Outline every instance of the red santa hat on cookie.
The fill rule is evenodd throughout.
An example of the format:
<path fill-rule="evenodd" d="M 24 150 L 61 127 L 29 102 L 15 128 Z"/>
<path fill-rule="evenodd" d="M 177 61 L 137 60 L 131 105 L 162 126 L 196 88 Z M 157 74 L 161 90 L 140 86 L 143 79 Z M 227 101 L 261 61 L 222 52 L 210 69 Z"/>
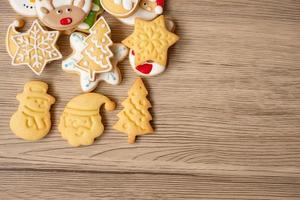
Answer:
<path fill-rule="evenodd" d="M 163 9 L 165 0 L 151 0 L 152 2 L 156 2 L 157 6 L 155 8 L 155 13 L 160 14 L 164 13 L 163 12 Z"/>

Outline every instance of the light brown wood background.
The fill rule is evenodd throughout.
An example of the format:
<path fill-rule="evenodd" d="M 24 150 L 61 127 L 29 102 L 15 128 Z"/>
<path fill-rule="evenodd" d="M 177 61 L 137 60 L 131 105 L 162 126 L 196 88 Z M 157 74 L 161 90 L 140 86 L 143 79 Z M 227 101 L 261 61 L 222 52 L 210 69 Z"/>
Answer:
<path fill-rule="evenodd" d="M 14 20 L 15 14 L 6 0 L 0 0 L 1 21 L 0 26 L 0 79 L 0 199 L 7 200 L 15 199 L 26 200 L 58 199 L 63 200 L 134 199 L 157 200 L 194 199 L 251 199 L 255 200 L 300 199 L 300 0 L 168 0 L 166 15 L 176 21 L 176 32 L 182 39 L 169 51 L 169 69 L 161 76 L 144 80 L 150 92 L 153 110 L 155 134 L 142 137 L 133 145 L 127 144 L 126 136 L 111 129 L 117 119 L 116 115 L 122 107 L 119 103 L 127 97 L 127 91 L 137 75 L 129 68 L 127 60 L 120 66 L 124 79 L 120 86 L 101 84 L 97 90 L 116 101 L 119 106 L 115 112 L 104 112 L 105 133 L 92 146 L 80 148 L 71 148 L 60 136 L 57 127 L 59 117 L 68 101 L 80 93 L 78 77 L 63 72 L 60 67 L 61 61 L 49 64 L 41 77 L 36 77 L 28 68 L 11 66 L 11 60 L 6 52 L 4 41 L 7 26 Z M 53 128 L 46 138 L 36 143 L 25 142 L 13 135 L 9 129 L 9 118 L 17 108 L 16 94 L 22 91 L 24 83 L 33 79 L 39 79 L 49 83 L 50 93 L 58 99 L 52 110 Z M 111 17 L 105 15 L 111 25 L 113 41 L 119 42 L 131 32 L 132 28 L 121 24 Z M 62 37 L 58 43 L 65 57 L 70 53 L 68 37 Z"/>

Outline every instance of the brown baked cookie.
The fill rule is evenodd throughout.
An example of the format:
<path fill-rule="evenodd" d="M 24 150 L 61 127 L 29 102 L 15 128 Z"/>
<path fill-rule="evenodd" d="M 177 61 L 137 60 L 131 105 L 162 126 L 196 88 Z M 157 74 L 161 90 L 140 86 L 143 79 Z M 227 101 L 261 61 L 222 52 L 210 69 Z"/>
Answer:
<path fill-rule="evenodd" d="M 83 22 L 90 11 L 92 6 L 92 0 L 38 0 L 36 3 L 36 11 L 39 18 L 43 24 L 53 29 L 63 31 L 74 30 L 77 26 Z"/>

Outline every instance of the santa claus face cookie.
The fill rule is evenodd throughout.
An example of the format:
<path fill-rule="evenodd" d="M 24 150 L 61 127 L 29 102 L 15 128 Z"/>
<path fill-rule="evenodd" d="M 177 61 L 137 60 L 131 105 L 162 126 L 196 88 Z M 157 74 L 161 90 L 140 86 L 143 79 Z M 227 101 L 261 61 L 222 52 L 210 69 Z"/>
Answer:
<path fill-rule="evenodd" d="M 92 0 L 38 0 L 36 3 L 36 8 L 37 14 L 42 23 L 51 28 L 57 30 L 63 31 L 70 30 L 75 28 L 82 22 L 88 14 L 91 9 L 92 4 Z"/>
<path fill-rule="evenodd" d="M 36 12 L 35 7 L 36 0 L 9 0 L 9 2 L 10 4 L 17 13 L 23 16 L 32 17 L 36 16 Z"/>
<path fill-rule="evenodd" d="M 128 17 L 124 18 L 118 18 L 121 22 L 125 23 L 125 24 L 133 26 L 135 22 L 135 19 L 138 18 L 145 20 L 152 20 L 158 16 L 159 15 L 163 13 L 164 1 L 166 0 L 141 0 L 138 7 L 134 13 Z"/>
<path fill-rule="evenodd" d="M 133 50 L 130 50 L 129 57 L 130 64 L 133 70 L 138 74 L 142 76 L 148 77 L 153 76 L 159 75 L 165 71 L 166 67 L 157 63 L 148 61 L 140 65 L 136 65 L 135 62 L 135 54 Z"/>

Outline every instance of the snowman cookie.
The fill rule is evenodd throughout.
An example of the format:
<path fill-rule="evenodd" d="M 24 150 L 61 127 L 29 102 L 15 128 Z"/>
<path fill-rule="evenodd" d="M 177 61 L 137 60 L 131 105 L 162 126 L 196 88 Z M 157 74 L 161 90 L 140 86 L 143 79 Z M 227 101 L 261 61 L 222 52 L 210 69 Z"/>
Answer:
<path fill-rule="evenodd" d="M 36 2 L 36 9 L 37 15 L 43 24 L 53 29 L 61 31 L 69 31 L 74 29 L 80 25 L 85 19 L 89 13 L 91 9 L 92 5 L 92 0 L 40 0 Z"/>
<path fill-rule="evenodd" d="M 48 94 L 47 93 L 48 89 L 48 85 L 46 83 L 39 81 L 31 81 L 25 84 L 23 93 L 17 94 L 17 99 L 20 103 L 18 109 L 11 118 L 10 123 L 10 127 L 13 133 L 19 137 L 25 140 L 32 141 L 36 141 L 46 136 L 50 130 L 51 126 L 50 110 L 51 106 L 55 103 L 55 98 Z"/>
<path fill-rule="evenodd" d="M 19 15 L 27 17 L 35 17 L 37 15 L 35 7 L 36 0 L 9 0 L 9 2 L 12 7 Z"/>
<path fill-rule="evenodd" d="M 127 17 L 133 14 L 138 7 L 140 0 L 100 0 L 101 4 L 105 11 L 106 11 L 110 14 L 116 17 Z"/>
<path fill-rule="evenodd" d="M 145 20 L 152 20 L 158 16 L 163 13 L 163 9 L 165 2 L 165 0 L 141 0 L 137 8 L 133 14 L 127 17 L 119 18 L 117 19 L 119 20 L 125 24 L 133 26 L 135 22 L 135 19 L 138 18 Z"/>

